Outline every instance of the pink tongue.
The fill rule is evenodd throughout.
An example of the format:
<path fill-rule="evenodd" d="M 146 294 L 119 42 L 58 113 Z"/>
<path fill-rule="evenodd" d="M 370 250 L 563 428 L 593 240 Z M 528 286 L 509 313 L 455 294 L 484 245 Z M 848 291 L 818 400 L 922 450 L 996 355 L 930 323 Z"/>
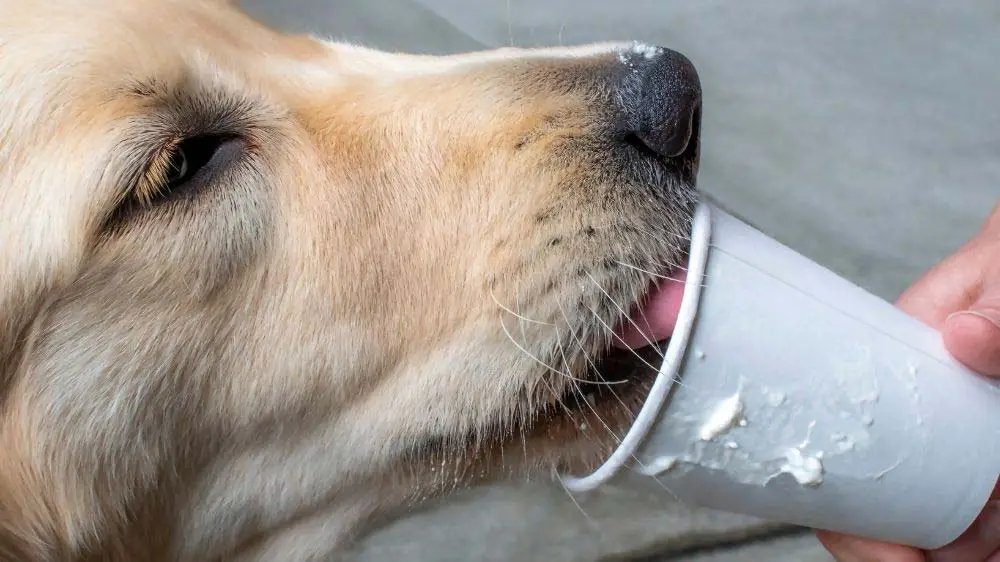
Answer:
<path fill-rule="evenodd" d="M 683 294 L 686 271 L 678 271 L 672 279 L 659 281 L 641 305 L 631 312 L 631 320 L 626 320 L 615 330 L 614 347 L 625 348 L 637 349 L 668 338 L 673 332 L 678 316 Z"/>

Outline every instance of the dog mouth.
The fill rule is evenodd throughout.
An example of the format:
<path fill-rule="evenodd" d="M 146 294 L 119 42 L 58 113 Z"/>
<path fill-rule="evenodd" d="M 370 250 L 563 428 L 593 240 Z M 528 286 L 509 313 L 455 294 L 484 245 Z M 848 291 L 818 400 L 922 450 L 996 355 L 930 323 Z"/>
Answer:
<path fill-rule="evenodd" d="M 682 301 L 686 279 L 685 270 L 674 270 L 662 273 L 615 323 L 610 342 L 603 351 L 584 361 L 578 372 L 572 374 L 572 383 L 539 413 L 546 426 L 571 424 L 575 431 L 607 432 L 617 441 L 634 420 L 658 374 L 666 347 L 673 333 Z"/>

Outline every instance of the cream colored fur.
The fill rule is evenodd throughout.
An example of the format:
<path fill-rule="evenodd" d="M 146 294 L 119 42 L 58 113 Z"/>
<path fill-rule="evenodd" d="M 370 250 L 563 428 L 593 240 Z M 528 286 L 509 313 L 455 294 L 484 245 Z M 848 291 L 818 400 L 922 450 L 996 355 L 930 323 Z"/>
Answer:
<path fill-rule="evenodd" d="M 674 204 L 623 195 L 613 165 L 601 153 L 596 123 L 614 96 L 601 76 L 627 44 L 534 51 L 511 49 L 440 58 L 385 53 L 271 31 L 224 2 L 191 0 L 0 1 L 0 560 L 303 560 L 336 552 L 370 519 L 434 495 L 482 481 L 592 467 L 614 443 L 607 429 L 625 428 L 632 407 L 540 415 L 540 408 L 563 397 L 591 355 L 606 347 L 615 310 L 605 304 L 633 302 L 651 279 L 641 272 L 677 259 L 692 191 L 679 183 Z M 183 138 L 206 133 L 231 135 L 232 158 L 189 194 L 164 198 L 160 182 L 166 156 Z M 601 269 L 611 259 L 631 262 L 637 269 Z"/>

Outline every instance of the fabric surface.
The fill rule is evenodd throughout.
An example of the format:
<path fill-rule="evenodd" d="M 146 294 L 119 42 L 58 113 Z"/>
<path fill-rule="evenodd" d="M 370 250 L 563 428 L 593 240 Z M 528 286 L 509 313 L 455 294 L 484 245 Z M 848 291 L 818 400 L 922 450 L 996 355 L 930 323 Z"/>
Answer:
<path fill-rule="evenodd" d="M 961 3 L 891 0 L 759 0 L 751 3 L 696 0 L 244 0 L 248 11 L 278 26 L 387 49 L 440 54 L 505 45 L 532 46 L 635 39 L 667 46 L 687 54 L 699 69 L 705 91 L 701 188 L 767 233 L 879 295 L 891 299 L 922 272 L 973 234 L 1000 195 L 1000 72 L 992 58 L 1000 51 L 1000 4 L 994 0 L 969 0 Z M 830 560 L 809 536 L 698 553 L 699 545 L 730 544 L 781 528 L 754 519 L 689 508 L 608 489 L 597 501 L 577 507 L 560 488 L 537 484 L 483 488 L 395 522 L 364 540 L 356 554 L 359 560 L 459 561 L 528 560 L 602 561 L 673 552 L 695 562 L 750 560 L 817 562 Z"/>

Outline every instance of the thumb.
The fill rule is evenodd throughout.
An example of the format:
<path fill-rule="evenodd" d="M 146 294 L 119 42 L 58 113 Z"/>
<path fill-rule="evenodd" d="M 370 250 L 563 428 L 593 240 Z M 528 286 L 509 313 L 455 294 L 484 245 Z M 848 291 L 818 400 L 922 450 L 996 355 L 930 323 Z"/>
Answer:
<path fill-rule="evenodd" d="M 942 328 L 944 343 L 949 352 L 958 360 L 973 370 L 986 375 L 1000 377 L 1000 280 L 995 280 L 992 285 L 983 287 L 981 292 L 975 300 L 963 310 L 952 314 L 947 317 Z"/>
<path fill-rule="evenodd" d="M 900 296 L 896 303 L 899 308 L 937 330 L 941 330 L 949 316 L 956 311 L 966 310 L 980 295 L 982 291 L 984 274 L 981 253 L 974 248 L 964 248 L 934 266 Z"/>

